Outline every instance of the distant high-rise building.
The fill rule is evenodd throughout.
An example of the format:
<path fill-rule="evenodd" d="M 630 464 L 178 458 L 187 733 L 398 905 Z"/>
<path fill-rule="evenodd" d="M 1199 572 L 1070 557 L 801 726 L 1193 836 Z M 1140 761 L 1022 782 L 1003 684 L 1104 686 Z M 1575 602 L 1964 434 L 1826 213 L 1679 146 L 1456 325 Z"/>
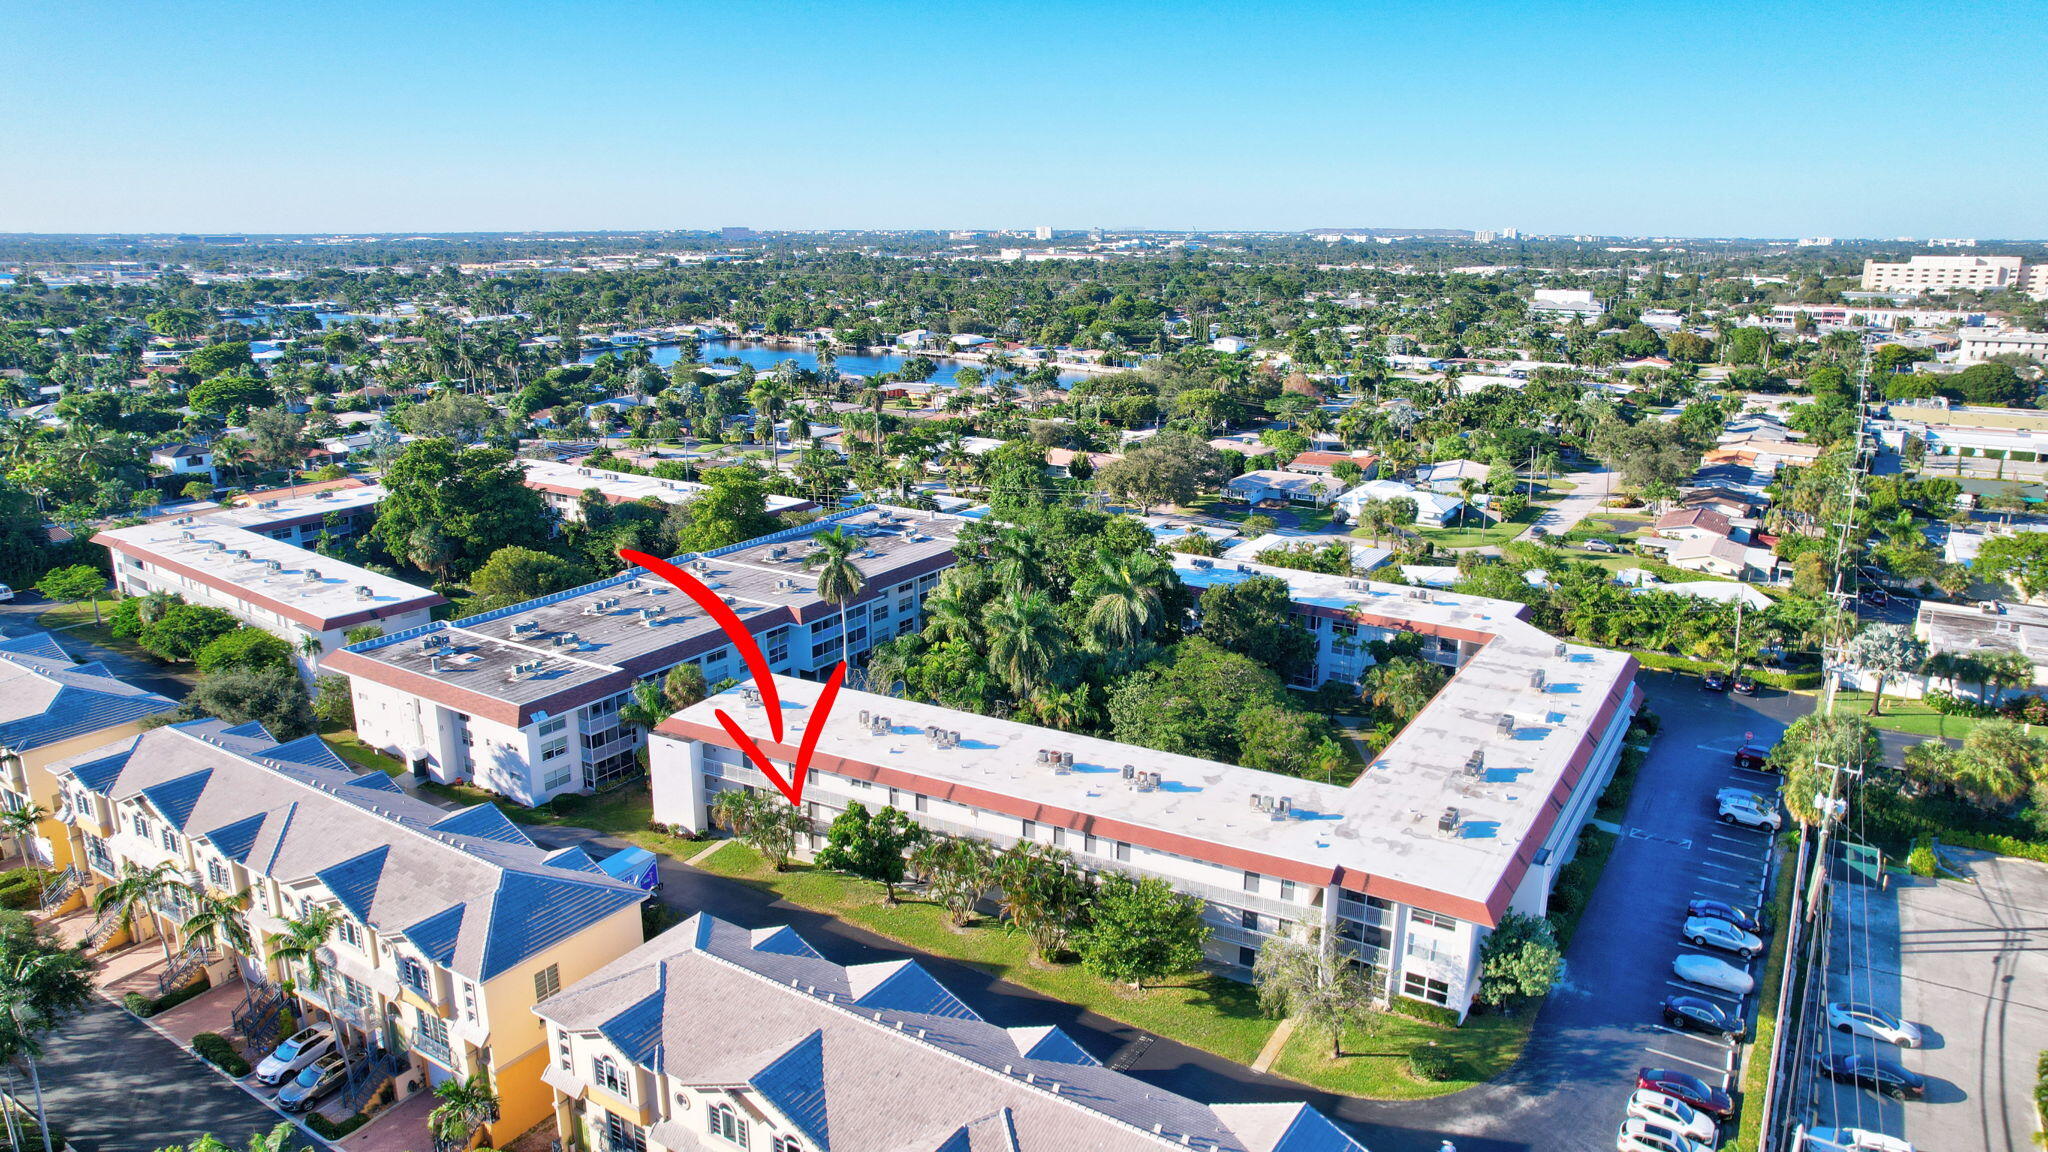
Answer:
<path fill-rule="evenodd" d="M 1938 248 L 1976 248 L 1978 243 L 1975 238 L 1930 238 L 1927 242 L 1928 246 Z"/>
<path fill-rule="evenodd" d="M 728 241 L 742 241 L 758 239 L 760 235 L 749 227 L 722 227 L 721 232 L 721 239 Z"/>
<path fill-rule="evenodd" d="M 1499 230 L 1499 238 L 1506 240 L 1518 240 L 1522 237 L 1518 228 L 1508 227 Z"/>
<path fill-rule="evenodd" d="M 1491 230 L 1475 230 L 1473 237 L 1474 241 L 1478 243 L 1490 243 L 1498 239 L 1498 232 Z"/>
<path fill-rule="evenodd" d="M 1809 237 L 1797 239 L 1797 247 L 1832 246 L 1835 242 L 1833 237 Z"/>
<path fill-rule="evenodd" d="M 1050 226 L 1037 226 L 1035 233 L 1036 239 L 1043 241 L 1049 241 L 1053 239 L 1053 228 Z"/>
<path fill-rule="evenodd" d="M 1865 262 L 1860 286 L 1867 291 L 1915 292 L 1966 290 L 1988 291 L 2021 290 L 2036 298 L 2048 297 L 2048 265 L 2028 265 L 2020 256 L 1950 256 L 1916 255 L 1902 263 Z"/>

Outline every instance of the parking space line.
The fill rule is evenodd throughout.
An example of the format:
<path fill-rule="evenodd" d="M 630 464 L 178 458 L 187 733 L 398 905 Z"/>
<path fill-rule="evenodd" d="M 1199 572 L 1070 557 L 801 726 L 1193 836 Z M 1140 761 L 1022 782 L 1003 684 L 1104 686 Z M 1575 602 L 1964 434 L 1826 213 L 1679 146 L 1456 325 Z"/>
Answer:
<path fill-rule="evenodd" d="M 1714 885 L 1729 888 L 1748 893 L 1753 896 L 1757 894 L 1759 888 L 1754 884 L 1738 884 L 1728 881 L 1717 880 L 1705 877 L 1700 877 L 1699 881 L 1704 884 Z"/>
<path fill-rule="evenodd" d="M 1726 842 L 1750 847 L 1754 847 L 1755 841 L 1728 835 L 1717 831 L 1711 834 L 1712 838 Z"/>
<path fill-rule="evenodd" d="M 1753 853 L 1743 853 L 1721 848 L 1707 847 L 1706 851 L 1746 861 L 1752 863 L 1761 863 Z"/>
<path fill-rule="evenodd" d="M 1704 985 L 1699 985 L 1675 979 L 1666 979 L 1665 984 L 1688 993 L 1714 999 L 1731 1000 L 1739 1007 L 1742 999 L 1730 993 Z"/>
<path fill-rule="evenodd" d="M 1678 1061 L 1725 1075 L 1726 1071 L 1725 1067 L 1717 1066 L 1654 1048 L 1645 1049 L 1650 1054 Z"/>
<path fill-rule="evenodd" d="M 1752 868 L 1737 868 L 1731 865 L 1721 864 L 1710 861 L 1701 861 L 1700 866 L 1745 874 L 1751 873 Z"/>
<path fill-rule="evenodd" d="M 1677 1029 L 1665 1024 L 1655 1023 L 1651 1027 L 1675 1036 L 1694 1040 L 1719 1050 L 1731 1044 L 1723 1038 L 1718 1039 L 1704 1034 Z"/>

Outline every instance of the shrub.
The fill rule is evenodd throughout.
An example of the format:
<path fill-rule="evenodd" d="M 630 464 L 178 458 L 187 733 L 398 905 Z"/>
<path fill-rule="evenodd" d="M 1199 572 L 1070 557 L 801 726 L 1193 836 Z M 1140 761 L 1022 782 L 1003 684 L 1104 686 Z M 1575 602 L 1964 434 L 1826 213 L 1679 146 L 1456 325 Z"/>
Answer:
<path fill-rule="evenodd" d="M 1450 1079 L 1453 1071 L 1453 1059 L 1448 1053 L 1430 1046 L 1423 1046 L 1407 1056 L 1410 1074 L 1420 1081 L 1432 1083 Z"/>
<path fill-rule="evenodd" d="M 1459 1014 L 1453 1009 L 1404 996 L 1397 996 L 1392 999 L 1390 1006 L 1393 1011 L 1427 1023 L 1443 1027 L 1455 1027 L 1459 1022 Z"/>
<path fill-rule="evenodd" d="M 338 1123 L 331 1120 L 314 1110 L 306 1115 L 307 1126 L 317 1135 L 329 1140 L 336 1140 L 348 1135 L 366 1123 L 369 1117 L 363 1113 L 357 1113 Z"/>
<path fill-rule="evenodd" d="M 2034 1089 L 2034 1097 L 2037 1113 L 2048 1117 L 2048 1051 L 2043 1051 L 2037 1059 L 2037 1082 Z"/>
<path fill-rule="evenodd" d="M 1996 715 L 1998 711 L 1990 706 L 1939 690 L 1925 693 L 1923 700 L 1929 707 L 1944 715 L 1984 718 Z"/>
<path fill-rule="evenodd" d="M 649 899 L 641 905 L 643 928 L 643 940 L 651 940 L 678 922 L 677 914 L 665 904 L 657 900 Z"/>
<path fill-rule="evenodd" d="M 125 994 L 122 999 L 123 1006 L 130 1012 L 140 1017 L 148 1017 L 154 1013 L 154 1006 L 150 998 L 144 996 L 140 993 L 131 991 Z"/>
<path fill-rule="evenodd" d="M 1934 878 L 1938 870 L 1938 861 L 1927 838 L 1920 838 L 1907 856 L 1907 869 L 1913 876 Z"/>
<path fill-rule="evenodd" d="M 210 1032 L 203 1032 L 193 1036 L 192 1047 L 196 1053 L 228 1074 L 238 1079 L 249 1074 L 251 1066 L 235 1049 L 231 1042 L 219 1034 Z"/>

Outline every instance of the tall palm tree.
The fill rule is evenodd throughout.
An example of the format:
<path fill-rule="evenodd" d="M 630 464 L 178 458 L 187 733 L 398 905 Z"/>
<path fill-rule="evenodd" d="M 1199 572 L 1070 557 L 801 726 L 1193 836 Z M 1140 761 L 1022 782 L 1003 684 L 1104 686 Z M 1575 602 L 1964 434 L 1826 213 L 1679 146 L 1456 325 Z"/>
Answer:
<path fill-rule="evenodd" d="M 467 1147 L 472 1139 L 483 1126 L 498 1119 L 499 1101 L 484 1072 L 479 1071 L 462 1080 L 451 1079 L 436 1086 L 434 1092 L 441 1102 L 428 1114 L 429 1129 L 437 1139 L 459 1147 Z"/>
<path fill-rule="evenodd" d="M 206 892 L 195 893 L 193 897 L 194 909 L 186 918 L 184 932 L 189 942 L 211 948 L 216 947 L 242 955 L 249 955 L 253 950 L 253 939 L 243 913 L 251 903 L 251 892 L 246 888 L 232 895 L 218 895 Z"/>
<path fill-rule="evenodd" d="M 60 948 L 31 929 L 28 935 L 11 938 L 0 961 L 0 1058 L 11 1062 L 16 1056 L 26 1064 L 33 1090 L 44 1152 L 53 1152 L 36 1059 L 42 1052 L 42 1040 L 60 1021 L 82 1009 L 93 993 L 89 974 L 92 963 L 77 950 Z"/>
<path fill-rule="evenodd" d="M 1087 607 L 1084 620 L 1099 647 L 1105 650 L 1128 647 L 1147 635 L 1163 616 L 1165 586 L 1164 565 L 1148 551 L 1121 556 L 1105 552 L 1097 556 L 1096 569 L 1087 586 L 1093 597 Z"/>
<path fill-rule="evenodd" d="M 280 965 L 280 974 L 288 979 L 292 964 L 301 965 L 305 971 L 305 986 L 315 990 L 322 988 L 324 976 L 319 957 L 334 929 L 338 916 L 331 907 L 321 906 L 312 909 L 299 918 L 285 920 L 285 931 L 270 936 L 270 957 Z"/>
<path fill-rule="evenodd" d="M 619 708 L 619 719 L 649 732 L 668 717 L 672 711 L 660 687 L 652 681 L 641 681 L 634 684 L 628 701 Z"/>
<path fill-rule="evenodd" d="M 23 807 L 0 810 L 0 834 L 14 842 L 25 866 L 29 864 L 28 848 L 40 823 L 49 816 L 48 812 L 37 804 L 29 803 Z"/>
<path fill-rule="evenodd" d="M 132 927 L 138 911 L 145 911 L 157 933 L 167 964 L 172 960 L 168 934 L 164 930 L 159 908 L 167 901 L 191 896 L 191 889 L 182 878 L 182 872 L 175 863 L 167 861 L 148 869 L 138 869 L 131 863 L 124 864 L 124 873 L 120 880 L 94 894 L 92 905 L 96 916 L 113 915 L 119 918 L 124 927 Z"/>
<path fill-rule="evenodd" d="M 1065 651 L 1069 640 L 1050 597 L 1040 590 L 1021 597 L 1013 597 L 993 607 L 987 616 L 989 666 L 1003 678 L 1017 698 L 1024 699 L 1047 680 Z"/>
<path fill-rule="evenodd" d="M 842 646 L 842 663 L 848 662 L 849 649 L 846 622 L 846 605 L 864 589 L 865 576 L 852 560 L 860 547 L 859 539 L 836 528 L 813 537 L 818 549 L 805 560 L 807 564 L 818 569 L 818 596 L 838 608 Z"/>

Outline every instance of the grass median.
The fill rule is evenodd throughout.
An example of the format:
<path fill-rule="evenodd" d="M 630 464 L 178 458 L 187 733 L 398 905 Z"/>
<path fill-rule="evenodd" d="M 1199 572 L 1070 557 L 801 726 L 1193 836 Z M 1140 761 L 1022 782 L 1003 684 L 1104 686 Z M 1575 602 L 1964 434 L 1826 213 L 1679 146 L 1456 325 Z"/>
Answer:
<path fill-rule="evenodd" d="M 1771 1070 L 1771 1056 L 1778 1024 L 1777 1009 L 1791 933 L 1787 918 L 1791 904 L 1795 870 L 1781 851 L 1776 884 L 1767 916 L 1775 927 L 1758 994 L 1758 1016 L 1751 1040 L 1745 1051 L 1736 1087 L 1742 1106 L 1736 1134 L 1724 1147 L 1724 1152 L 1751 1152 L 1757 1148 L 1765 1118 L 1762 1107 L 1765 1085 Z"/>

